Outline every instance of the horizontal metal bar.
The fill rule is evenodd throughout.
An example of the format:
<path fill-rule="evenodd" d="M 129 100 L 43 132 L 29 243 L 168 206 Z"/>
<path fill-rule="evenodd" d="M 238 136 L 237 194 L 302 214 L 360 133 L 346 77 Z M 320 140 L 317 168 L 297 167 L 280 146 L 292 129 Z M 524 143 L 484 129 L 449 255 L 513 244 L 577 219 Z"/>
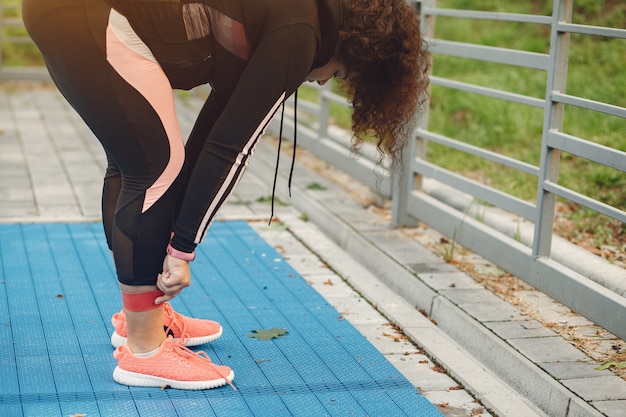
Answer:
<path fill-rule="evenodd" d="M 547 138 L 547 145 L 553 148 L 558 149 L 619 170 L 626 171 L 626 152 L 622 151 L 602 145 L 587 141 L 583 139 L 554 130 L 549 130 Z"/>
<path fill-rule="evenodd" d="M 478 147 L 420 128 L 416 129 L 416 135 L 432 142 L 473 155 L 483 158 L 534 176 L 539 176 L 539 168 L 530 164 Z"/>
<path fill-rule="evenodd" d="M 321 137 L 313 130 L 300 125 L 298 128 L 298 145 L 311 152 L 321 159 L 338 168 L 350 176 L 357 179 L 366 186 L 387 198 L 391 198 L 391 176 L 375 162 L 365 157 L 355 158 L 346 145 L 335 138 L 329 137 Z M 294 129 L 293 120 L 285 118 L 284 122 L 283 137 L 288 140 L 293 141 L 293 133 Z M 280 119 L 274 116 L 266 132 L 272 134 L 278 134 Z M 375 171 L 381 172 L 380 176 L 370 175 Z"/>
<path fill-rule="evenodd" d="M 298 116 L 298 132 L 311 130 L 316 132 L 319 127 L 319 115 L 321 106 L 317 103 L 312 102 L 305 100 L 298 100 L 298 114 L 302 111 L 308 115 L 312 115 L 315 119 Z M 352 137 L 348 131 L 330 124 L 323 139 L 334 142 L 345 150 L 345 153 L 352 154 Z M 383 160 L 381 165 L 379 162 L 380 156 L 375 146 L 369 146 L 365 146 L 361 147 L 358 152 L 358 158 L 354 158 L 355 154 L 351 156 L 351 159 L 366 160 L 379 172 L 386 171 L 386 161 Z M 294 126 L 293 111 L 286 110 L 284 120 L 284 133 L 283 137 L 293 139 L 293 130 Z M 294 97 L 293 95 L 286 100 L 286 104 L 293 109 Z M 361 176 L 355 176 L 358 180 L 367 181 L 368 174 L 364 174 Z M 317 137 L 321 138 L 318 131 Z M 271 121 L 273 126 L 274 120 Z"/>
<path fill-rule="evenodd" d="M 323 90 L 320 92 L 322 98 L 339 104 L 348 107 L 350 106 L 346 98 L 330 91 L 328 90 Z"/>
<path fill-rule="evenodd" d="M 517 277 L 525 281 L 530 278 L 531 268 L 529 267 L 531 259 L 531 250 L 526 245 L 483 223 L 442 201 L 422 191 L 415 190 L 408 195 L 408 211 L 411 216 L 449 237 L 454 238 L 456 242 L 490 260 Z"/>
<path fill-rule="evenodd" d="M 517 50 L 481 45 L 436 39 L 430 41 L 432 52 L 447 55 L 490 62 L 543 70 L 548 70 L 549 55 L 544 54 Z"/>
<path fill-rule="evenodd" d="M 496 206 L 530 220 L 534 219 L 536 210 L 534 205 L 488 186 L 484 185 L 421 159 L 414 159 L 412 165 L 412 171 L 414 172 L 436 180 Z"/>
<path fill-rule="evenodd" d="M 316 83 L 306 84 L 306 87 L 317 91 L 320 95 L 320 99 L 322 99 L 337 103 L 346 107 L 350 107 L 346 97 L 340 95 L 333 92 L 330 88 L 329 84 L 320 85 Z"/>
<path fill-rule="evenodd" d="M 20 45 L 29 44 L 33 45 L 33 42 L 31 38 L 24 36 L 4 36 L 2 39 L 2 43 L 6 45 L 9 44 L 22 44 Z"/>
<path fill-rule="evenodd" d="M 538 290 L 546 293 L 591 320 L 599 324 L 620 338 L 626 337 L 626 298 L 620 296 L 583 276 L 578 272 L 547 258 L 533 258 L 530 249 L 521 243 L 449 206 L 423 192 L 415 191 L 408 198 L 408 208 L 410 215 L 448 236 L 455 239 L 459 244 L 480 255 L 531 285 Z"/>
<path fill-rule="evenodd" d="M 3 27 L 24 27 L 24 24 L 22 19 L 18 18 L 11 18 L 5 17 L 0 21 L 0 25 Z"/>
<path fill-rule="evenodd" d="M 533 260 L 532 267 L 533 273 L 531 278 L 525 281 L 535 288 L 556 299 L 590 320 L 598 324 L 612 333 L 622 338 L 626 336 L 626 298 L 610 290 L 549 258 L 541 257 Z"/>
<path fill-rule="evenodd" d="M 485 87 L 444 78 L 436 76 L 430 76 L 430 80 L 431 84 L 453 89 L 477 94 L 507 101 L 526 105 L 538 108 L 544 108 L 545 100 L 537 98 Z"/>
<path fill-rule="evenodd" d="M 318 116 L 319 110 L 319 105 L 310 101 L 304 100 L 298 100 L 298 111 L 303 111 L 310 114 L 315 114 L 313 115 Z M 293 104 L 294 100 L 293 97 L 286 101 L 286 104 Z"/>
<path fill-rule="evenodd" d="M 623 118 L 626 118 L 626 108 L 592 100 L 569 95 L 553 91 L 550 96 L 553 101 L 575 106 L 600 112 Z"/>
<path fill-rule="evenodd" d="M 5 66 L 0 69 L 0 80 L 10 81 L 17 80 L 40 81 L 50 81 L 50 76 L 48 72 L 45 67 L 7 67 Z"/>
<path fill-rule="evenodd" d="M 560 196 L 574 202 L 592 209 L 598 212 L 613 218 L 626 224 L 626 212 L 623 211 L 591 198 L 554 183 L 550 181 L 546 181 L 542 183 L 544 190 Z"/>
<path fill-rule="evenodd" d="M 557 23 L 557 30 L 561 32 L 565 32 L 582 34 L 600 36 L 615 38 L 626 39 L 626 29 L 611 28 L 595 26 L 575 24 L 562 22 Z"/>
<path fill-rule="evenodd" d="M 550 25 L 552 20 L 550 16 L 543 16 L 524 14 L 498 12 L 478 11 L 469 10 L 449 9 L 434 8 L 424 7 L 423 14 L 431 16 L 439 16 L 460 18 L 477 19 L 500 21 L 504 21 Z"/>

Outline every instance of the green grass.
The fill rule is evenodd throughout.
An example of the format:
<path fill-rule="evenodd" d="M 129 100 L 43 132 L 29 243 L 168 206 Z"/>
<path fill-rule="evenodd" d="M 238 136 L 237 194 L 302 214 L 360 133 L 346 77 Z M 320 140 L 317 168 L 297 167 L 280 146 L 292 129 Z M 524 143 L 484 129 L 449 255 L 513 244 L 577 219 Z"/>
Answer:
<path fill-rule="evenodd" d="M 539 164 L 543 110 L 463 93 L 433 86 L 432 91 L 432 104 L 429 128 L 453 138 L 504 154 L 535 165 Z M 625 41 L 578 35 L 572 35 L 567 87 L 568 94 L 626 107 L 626 74 L 623 70 Z M 480 20 L 449 18 L 438 18 L 436 24 L 436 38 L 545 53 L 549 51 L 549 32 L 546 26 L 505 22 L 485 22 Z M 434 57 L 433 71 L 434 75 L 540 98 L 545 96 L 546 72 L 438 55 Z M 626 176 L 623 172 L 604 167 L 570 155 L 564 155 L 561 161 L 559 182 L 563 185 L 618 207 L 624 207 Z M 524 178 L 525 174 L 499 169 L 486 161 L 429 144 L 428 158 L 444 167 L 463 174 L 482 179 L 497 188 L 527 200 L 535 199 L 536 182 Z M 563 131 L 591 141 L 626 151 L 626 120 L 568 106 L 565 110 Z M 441 0 L 438 5 L 449 8 L 465 8 L 471 5 L 481 10 L 541 14 L 551 14 L 551 1 L 515 2 L 492 0 Z M 617 2 L 587 1 L 575 1 L 574 20 L 581 20 L 587 24 L 610 25 L 623 19 L 626 6 Z"/>
<path fill-rule="evenodd" d="M 43 61 L 37 48 L 31 42 L 10 42 L 10 39 L 19 39 L 23 40 L 28 39 L 27 31 L 20 25 L 3 25 L 2 30 L 3 45 L 2 52 L 2 64 L 5 66 L 24 67 L 33 66 L 41 66 Z M 21 18 L 21 0 L 2 0 L 3 19 L 19 21 Z"/>
<path fill-rule="evenodd" d="M 330 108 L 330 123 L 344 128 L 349 129 L 351 125 L 351 112 L 349 108 L 340 104 L 332 102 Z M 304 83 L 298 90 L 298 95 L 299 99 L 315 102 L 318 102 L 320 97 L 319 90 L 312 86 L 308 83 Z M 332 91 L 338 94 L 342 94 L 338 85 L 333 80 Z"/>

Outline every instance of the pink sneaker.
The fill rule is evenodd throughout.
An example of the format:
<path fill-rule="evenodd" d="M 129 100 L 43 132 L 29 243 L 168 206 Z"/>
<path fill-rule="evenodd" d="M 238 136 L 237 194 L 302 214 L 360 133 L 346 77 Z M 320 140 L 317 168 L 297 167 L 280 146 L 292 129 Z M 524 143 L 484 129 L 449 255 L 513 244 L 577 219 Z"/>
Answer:
<path fill-rule="evenodd" d="M 229 367 L 213 364 L 205 352 L 196 353 L 183 346 L 180 342 L 169 337 L 164 340 L 156 353 L 147 357 L 139 357 L 132 353 L 129 347 L 125 345 L 119 347 L 114 351 L 114 356 L 117 360 L 118 364 L 113 373 L 113 380 L 123 385 L 149 387 L 165 387 L 188 390 L 200 390 L 214 388 L 228 384 L 235 389 L 232 383 L 235 374 Z"/>
<path fill-rule="evenodd" d="M 181 340 L 185 346 L 195 346 L 211 342 L 219 338 L 222 334 L 223 330 L 220 324 L 214 321 L 187 317 L 174 311 L 170 303 L 164 301 L 163 306 L 163 320 L 166 331 L 176 339 Z M 122 310 L 118 313 L 114 314 L 111 320 L 115 330 L 111 337 L 111 343 L 115 348 L 127 344 L 127 326 L 125 313 Z"/>

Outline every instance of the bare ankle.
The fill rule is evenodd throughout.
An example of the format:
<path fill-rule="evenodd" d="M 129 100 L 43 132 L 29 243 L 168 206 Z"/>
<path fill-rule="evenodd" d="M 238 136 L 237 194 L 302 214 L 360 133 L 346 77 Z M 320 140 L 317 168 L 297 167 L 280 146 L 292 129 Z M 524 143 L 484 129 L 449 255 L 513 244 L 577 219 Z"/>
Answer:
<path fill-rule="evenodd" d="M 163 341 L 166 337 L 165 331 L 163 325 L 162 308 L 160 306 L 152 310 L 139 312 L 125 311 L 127 322 L 128 334 L 127 343 L 129 348 L 135 353 L 143 353 L 151 351 L 160 346 Z"/>

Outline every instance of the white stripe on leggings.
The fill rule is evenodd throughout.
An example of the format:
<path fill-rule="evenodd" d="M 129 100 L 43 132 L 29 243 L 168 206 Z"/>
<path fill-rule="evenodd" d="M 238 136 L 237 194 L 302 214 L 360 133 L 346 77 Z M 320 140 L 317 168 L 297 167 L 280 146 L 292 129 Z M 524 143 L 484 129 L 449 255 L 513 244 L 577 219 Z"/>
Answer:
<path fill-rule="evenodd" d="M 242 160 L 247 156 L 252 156 L 256 142 L 259 136 L 263 135 L 266 127 L 276 111 L 285 98 L 286 93 L 284 92 L 271 108 L 248 141 L 236 159 L 220 189 L 208 208 L 197 232 L 194 243 L 201 243 L 216 212 L 219 208 L 221 201 L 225 200 L 228 196 L 235 188 L 242 176 L 250 157 L 245 159 L 244 169 L 239 170 L 242 164 Z"/>

